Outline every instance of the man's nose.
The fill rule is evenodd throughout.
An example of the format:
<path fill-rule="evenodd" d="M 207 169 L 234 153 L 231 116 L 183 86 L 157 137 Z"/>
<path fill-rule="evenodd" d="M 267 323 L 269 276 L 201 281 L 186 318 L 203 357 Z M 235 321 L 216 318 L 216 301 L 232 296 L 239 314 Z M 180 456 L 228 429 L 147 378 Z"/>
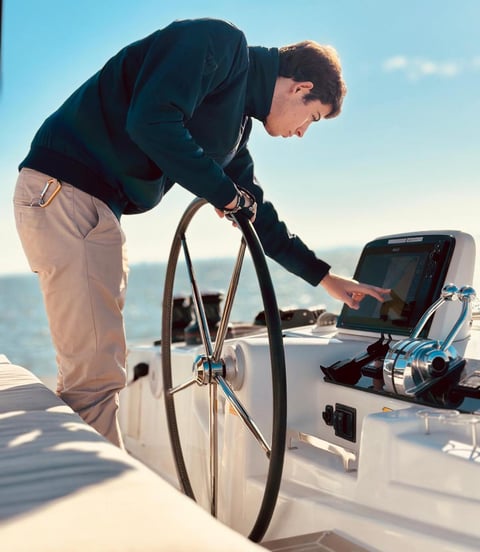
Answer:
<path fill-rule="evenodd" d="M 296 136 L 300 138 L 302 138 L 305 134 L 309 126 L 310 122 L 308 121 L 301 125 L 303 126 L 298 127 L 295 133 Z"/>

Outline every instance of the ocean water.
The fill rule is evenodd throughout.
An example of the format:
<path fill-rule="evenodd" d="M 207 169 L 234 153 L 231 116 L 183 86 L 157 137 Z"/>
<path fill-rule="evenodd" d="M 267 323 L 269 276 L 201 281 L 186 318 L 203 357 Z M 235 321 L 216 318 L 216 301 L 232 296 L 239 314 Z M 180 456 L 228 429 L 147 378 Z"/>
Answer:
<path fill-rule="evenodd" d="M 43 303 L 36 275 L 32 274 L 0 276 L 0 353 L 5 354 L 11 362 L 25 367 L 51 385 L 56 373 L 56 362 Z M 162 300 L 166 263 L 131 265 L 130 270 L 126 303 L 124 313 L 127 343 L 149 342 L 160 337 Z M 330 298 L 321 287 L 314 287 L 286 271 L 278 265 L 268 260 L 271 275 L 279 308 L 284 309 L 293 307 L 312 308 L 323 304 L 329 312 L 340 313 L 341 303 Z M 231 322 L 253 322 L 255 317 L 263 308 L 254 269 L 248 257 L 244 263 L 231 318 Z M 233 265 L 233 259 L 209 259 L 194 262 L 195 276 L 201 292 L 227 291 Z M 360 253 L 360 248 L 351 247 L 320 252 L 320 256 L 328 261 L 334 268 L 334 272 L 346 276 L 352 276 Z M 174 292 L 182 295 L 190 295 L 189 285 L 184 266 L 180 263 L 177 270 L 179 284 Z"/>

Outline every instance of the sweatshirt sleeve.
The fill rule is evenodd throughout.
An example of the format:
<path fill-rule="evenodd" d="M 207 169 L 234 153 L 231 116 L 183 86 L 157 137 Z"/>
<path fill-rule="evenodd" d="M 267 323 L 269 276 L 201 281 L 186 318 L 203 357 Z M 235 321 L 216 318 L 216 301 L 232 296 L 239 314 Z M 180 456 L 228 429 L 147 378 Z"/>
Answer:
<path fill-rule="evenodd" d="M 277 262 L 288 271 L 300 277 L 313 286 L 317 286 L 330 269 L 330 265 L 317 257 L 298 236 L 290 233 L 285 223 L 279 219 L 277 212 L 271 202 L 264 200 L 264 194 L 254 175 L 254 163 L 245 144 L 239 151 L 236 156 L 226 168 L 226 172 L 238 185 L 247 189 L 254 195 L 257 201 L 257 214 L 254 226 L 264 249 L 265 254 Z"/>
<path fill-rule="evenodd" d="M 244 35 L 230 24 L 218 21 L 200 20 L 173 24 L 160 32 L 148 51 L 137 79 L 127 118 L 126 129 L 130 137 L 145 154 L 171 179 L 198 196 L 203 197 L 217 207 L 222 207 L 236 197 L 233 181 L 226 175 L 221 166 L 208 156 L 194 139 L 184 124 L 192 117 L 196 108 L 208 94 L 222 86 L 225 81 L 244 80 L 248 69 L 248 50 Z"/>

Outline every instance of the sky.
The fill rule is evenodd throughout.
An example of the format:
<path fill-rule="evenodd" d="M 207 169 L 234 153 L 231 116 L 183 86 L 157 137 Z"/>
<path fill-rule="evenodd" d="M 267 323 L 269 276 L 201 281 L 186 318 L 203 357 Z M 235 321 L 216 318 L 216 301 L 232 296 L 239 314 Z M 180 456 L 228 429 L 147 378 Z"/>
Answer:
<path fill-rule="evenodd" d="M 12 203 L 18 163 L 22 160 L 39 125 L 80 85 L 122 47 L 177 19 L 211 17 L 229 20 L 244 32 L 250 45 L 279 46 L 307 39 L 334 46 L 339 54 L 348 91 L 340 117 L 311 125 L 304 138 L 270 138 L 260 124 L 255 124 L 250 144 L 259 181 L 291 231 L 299 236 L 328 262 L 328 249 L 344 246 L 359 246 L 380 235 L 406 231 L 456 229 L 471 233 L 480 242 L 480 1 L 476 0 L 337 0 L 261 0 L 183 0 L 179 2 L 144 0 L 3 0 L 3 17 L 0 110 L 0 234 L 2 246 L 0 275 L 29 271 L 15 228 Z M 165 261 L 170 247 L 170 235 L 192 196 L 177 185 L 156 208 L 146 214 L 122 217 L 131 263 Z M 229 240 L 208 232 L 208 224 L 205 229 L 206 256 L 232 255 L 237 252 Z"/>

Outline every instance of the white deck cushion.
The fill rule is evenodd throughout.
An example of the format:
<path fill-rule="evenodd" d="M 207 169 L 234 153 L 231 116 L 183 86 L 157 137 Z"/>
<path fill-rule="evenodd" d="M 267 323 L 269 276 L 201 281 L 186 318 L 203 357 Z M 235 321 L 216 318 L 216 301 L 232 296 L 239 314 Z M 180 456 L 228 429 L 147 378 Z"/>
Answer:
<path fill-rule="evenodd" d="M 189 551 L 258 551 L 263 549 L 221 524 L 153 472 L 100 436 L 26 369 L 9 363 L 5 356 L 0 355 L 0 548 L 6 552 L 58 552 Z"/>

